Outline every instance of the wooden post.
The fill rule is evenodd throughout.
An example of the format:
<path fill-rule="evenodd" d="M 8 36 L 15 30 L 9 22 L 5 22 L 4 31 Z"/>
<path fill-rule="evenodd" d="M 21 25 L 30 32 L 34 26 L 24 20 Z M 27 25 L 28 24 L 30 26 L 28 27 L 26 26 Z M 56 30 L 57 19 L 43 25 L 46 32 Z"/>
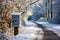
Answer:
<path fill-rule="evenodd" d="M 16 36 L 18 33 L 18 27 L 14 27 L 14 35 Z"/>
<path fill-rule="evenodd" d="M 19 23 L 20 25 L 19 21 L 20 22 L 19 18 L 21 17 L 18 15 L 12 15 L 12 27 L 14 27 L 14 35 L 16 36 L 18 33 Z"/>

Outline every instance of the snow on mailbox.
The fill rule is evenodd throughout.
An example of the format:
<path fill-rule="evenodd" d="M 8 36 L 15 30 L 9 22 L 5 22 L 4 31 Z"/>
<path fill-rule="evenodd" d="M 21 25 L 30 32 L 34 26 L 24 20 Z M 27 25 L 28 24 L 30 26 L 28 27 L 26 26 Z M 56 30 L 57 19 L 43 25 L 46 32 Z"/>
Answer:
<path fill-rule="evenodd" d="M 18 12 L 14 12 L 13 14 L 12 12 L 12 27 L 19 27 L 19 20 L 20 22 L 19 18 L 20 20 L 19 13 Z"/>

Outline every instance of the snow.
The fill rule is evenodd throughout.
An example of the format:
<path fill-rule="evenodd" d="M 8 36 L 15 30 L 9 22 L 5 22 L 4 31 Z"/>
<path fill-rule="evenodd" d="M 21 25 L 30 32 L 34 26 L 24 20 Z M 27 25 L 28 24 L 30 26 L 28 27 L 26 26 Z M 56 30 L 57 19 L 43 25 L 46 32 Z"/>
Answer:
<path fill-rule="evenodd" d="M 46 22 L 37 22 L 38 24 L 42 24 L 44 26 L 49 30 L 53 31 L 54 32 L 59 36 L 60 36 L 60 25 L 58 24 L 53 24 Z"/>
<path fill-rule="evenodd" d="M 6 36 L 3 31 L 4 30 L 0 29 L 0 40 L 7 40 Z"/>
<path fill-rule="evenodd" d="M 32 26 L 33 27 L 37 27 L 37 25 L 35 23 L 28 21 L 29 22 L 25 25 L 31 27 Z"/>
<path fill-rule="evenodd" d="M 19 34 L 8 39 L 11 40 L 34 40 L 35 38 L 42 39 L 43 39 L 43 35 L 39 34 L 44 32 L 41 30 L 43 29 L 36 27 L 38 26 L 34 23 L 29 21 L 26 25 L 27 26 L 23 27 L 23 31 L 19 33 Z"/>
<path fill-rule="evenodd" d="M 46 18 L 41 17 L 39 20 L 36 21 L 40 22 L 46 22 Z"/>
<path fill-rule="evenodd" d="M 24 37 L 18 36 L 14 37 L 13 37 L 10 39 L 8 40 L 31 40 L 33 39 L 28 39 Z"/>
<path fill-rule="evenodd" d="M 21 15 L 21 13 L 19 12 L 14 12 L 10 14 L 14 15 Z"/>
<path fill-rule="evenodd" d="M 10 38 L 8 39 L 11 40 L 35 40 L 33 39 L 38 38 L 40 40 L 41 39 L 42 40 L 44 35 L 39 34 L 42 33 L 44 33 L 42 29 L 37 27 L 38 26 L 34 23 L 29 21 L 26 25 L 27 26 L 23 27 L 23 31 L 21 32 L 17 35 Z M 54 32 L 59 36 L 60 36 L 60 25 L 55 24 L 51 24 L 47 22 L 36 22 L 40 24 L 41 24 L 46 27 L 46 29 L 50 30 Z"/>

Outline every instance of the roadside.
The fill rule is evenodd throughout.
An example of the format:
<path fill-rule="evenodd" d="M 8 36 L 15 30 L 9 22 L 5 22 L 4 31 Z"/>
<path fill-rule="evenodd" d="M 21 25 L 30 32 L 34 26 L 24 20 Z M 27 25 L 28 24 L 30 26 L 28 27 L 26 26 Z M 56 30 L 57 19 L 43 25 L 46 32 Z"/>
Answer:
<path fill-rule="evenodd" d="M 43 31 L 44 32 L 44 37 L 43 37 L 43 40 L 60 40 L 60 37 L 58 36 L 58 34 L 55 33 L 55 31 L 49 30 L 49 28 L 46 27 L 43 25 L 35 22 L 33 22 L 37 24 L 38 27 L 41 28 Z M 50 29 L 51 29 L 51 28 Z"/>

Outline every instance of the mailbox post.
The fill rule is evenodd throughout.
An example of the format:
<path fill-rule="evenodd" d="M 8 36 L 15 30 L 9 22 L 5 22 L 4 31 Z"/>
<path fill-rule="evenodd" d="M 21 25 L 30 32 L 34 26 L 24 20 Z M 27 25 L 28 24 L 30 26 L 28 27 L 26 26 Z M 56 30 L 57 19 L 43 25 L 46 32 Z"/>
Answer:
<path fill-rule="evenodd" d="M 21 13 L 15 12 L 13 13 L 12 14 L 12 27 L 14 27 L 14 35 L 17 35 L 18 34 L 18 30 L 20 22 L 19 23 L 20 19 L 19 21 L 20 17 L 19 13 L 20 14 Z"/>

